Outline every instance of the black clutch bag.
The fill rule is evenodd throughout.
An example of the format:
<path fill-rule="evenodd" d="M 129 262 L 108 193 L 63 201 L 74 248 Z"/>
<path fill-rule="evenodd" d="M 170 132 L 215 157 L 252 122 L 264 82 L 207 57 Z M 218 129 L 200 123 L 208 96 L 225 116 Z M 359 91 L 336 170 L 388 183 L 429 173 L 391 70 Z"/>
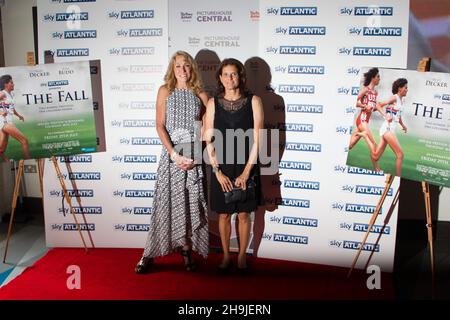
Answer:
<path fill-rule="evenodd" d="M 232 191 L 224 193 L 225 203 L 227 204 L 243 202 L 255 199 L 256 195 L 256 191 L 255 190 L 256 184 L 253 178 L 249 178 L 247 181 L 247 186 L 246 190 L 241 189 L 243 188 L 237 187 L 233 187 Z"/>

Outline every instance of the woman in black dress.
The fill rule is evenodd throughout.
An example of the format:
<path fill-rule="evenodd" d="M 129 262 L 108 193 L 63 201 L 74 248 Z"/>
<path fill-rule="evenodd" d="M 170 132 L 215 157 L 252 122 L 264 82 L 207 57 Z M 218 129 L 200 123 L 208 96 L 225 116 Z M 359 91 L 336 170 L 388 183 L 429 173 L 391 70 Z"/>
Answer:
<path fill-rule="evenodd" d="M 225 59 L 219 66 L 216 76 L 218 84 L 218 95 L 208 101 L 205 119 L 205 138 L 209 157 L 213 172 L 211 180 L 211 210 L 219 213 L 219 229 L 223 251 L 223 259 L 218 269 L 225 271 L 231 268 L 231 262 L 229 252 L 231 229 L 231 215 L 236 212 L 239 220 L 239 250 L 237 268 L 244 271 L 247 267 L 246 260 L 246 250 L 249 243 L 250 225 L 249 214 L 256 209 L 260 201 L 259 182 L 259 168 L 257 162 L 263 124 L 263 109 L 261 99 L 257 96 L 248 93 L 246 89 L 245 69 L 241 62 L 235 59 Z M 224 193 L 230 191 L 235 187 L 247 189 L 249 179 L 256 182 L 256 189 L 255 196 L 242 202 L 226 203 Z"/>

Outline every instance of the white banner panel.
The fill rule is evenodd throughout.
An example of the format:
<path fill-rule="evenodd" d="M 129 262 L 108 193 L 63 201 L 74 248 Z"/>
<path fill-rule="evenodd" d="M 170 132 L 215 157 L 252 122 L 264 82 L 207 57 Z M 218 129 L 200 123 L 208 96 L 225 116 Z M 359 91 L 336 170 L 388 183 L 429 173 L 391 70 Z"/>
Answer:
<path fill-rule="evenodd" d="M 255 215 L 254 244 L 259 256 L 342 266 L 350 265 L 384 184 L 384 178 L 378 174 L 345 166 L 348 142 L 355 109 L 354 101 L 363 65 L 404 68 L 406 64 L 409 1 L 241 1 L 188 1 L 172 0 L 168 4 L 150 1 L 96 1 L 76 4 L 80 9 L 77 16 L 66 16 L 67 3 L 39 0 L 39 34 L 41 50 L 53 50 L 56 61 L 65 61 L 97 58 L 102 60 L 106 139 L 108 152 L 101 155 L 74 157 L 73 171 L 101 173 L 101 181 L 76 181 L 79 189 L 87 191 L 82 199 L 87 218 L 96 247 L 143 247 L 151 210 L 156 167 L 161 147 L 154 126 L 156 90 L 161 83 L 166 66 L 169 51 L 186 50 L 196 58 L 210 93 L 214 84 L 213 76 L 220 60 L 227 57 L 236 57 L 246 64 L 250 88 L 263 99 L 267 127 L 281 129 L 280 139 L 272 142 L 281 145 L 280 175 L 263 176 L 263 186 L 266 203 Z M 59 230 L 73 230 L 71 217 L 60 214 L 61 198 L 50 196 L 60 190 L 52 167 L 46 167 L 45 204 L 48 246 L 80 246 L 81 242 L 76 232 Z M 372 263 L 380 265 L 383 271 L 392 270 L 395 241 L 396 210 L 377 248 Z M 358 265 L 364 263 L 378 235 L 377 230 L 398 187 L 398 182 L 393 187 Z M 65 33 L 72 29 L 66 20 L 72 17 L 84 33 Z M 170 33 L 170 46 L 168 50 L 168 24 Z"/>
<path fill-rule="evenodd" d="M 161 148 L 159 139 L 154 128 L 156 94 L 166 70 L 168 51 L 168 14 L 166 2 L 144 1 L 97 1 L 83 2 L 65 1 L 57 2 L 41 0 L 38 4 L 40 51 L 42 59 L 44 50 L 52 50 L 56 62 L 76 60 L 101 59 L 102 67 L 104 114 L 107 153 L 71 157 L 71 168 L 77 179 L 71 180 L 65 173 L 66 183 L 73 190 L 75 182 L 80 192 L 80 203 L 74 198 L 73 202 L 79 221 L 88 223 L 81 227 L 90 231 L 95 247 L 143 247 L 147 234 L 151 211 L 156 168 Z M 61 189 L 52 164 L 47 163 L 44 180 L 46 234 L 47 246 L 80 246 L 81 242 L 72 217 L 68 212 L 68 206 L 61 207 Z M 66 172 L 65 163 L 61 162 L 62 171 Z M 82 221 L 82 211 L 87 221 Z M 101 178 L 92 180 L 92 176 Z"/>
<path fill-rule="evenodd" d="M 268 127 L 286 129 L 281 141 L 285 146 L 280 167 L 280 178 L 267 183 L 273 186 L 271 192 L 265 194 L 266 201 L 278 210 L 265 213 L 265 226 L 258 255 L 266 257 L 342 266 L 350 266 L 361 241 L 384 184 L 384 177 L 370 171 L 345 166 L 353 116 L 355 111 L 354 102 L 357 92 L 361 66 L 368 65 L 402 68 L 406 67 L 408 13 L 409 1 L 396 2 L 388 1 L 282 1 L 260 0 L 260 55 L 270 67 L 273 91 L 271 100 L 278 102 L 271 105 L 265 104 L 265 116 Z M 374 246 L 381 226 L 398 185 L 397 181 L 390 191 L 377 224 L 369 237 L 358 266 L 364 265 L 373 246 L 376 252 L 371 263 L 381 266 L 383 271 L 391 271 L 393 266 L 397 215 L 395 211 L 379 243 Z"/>

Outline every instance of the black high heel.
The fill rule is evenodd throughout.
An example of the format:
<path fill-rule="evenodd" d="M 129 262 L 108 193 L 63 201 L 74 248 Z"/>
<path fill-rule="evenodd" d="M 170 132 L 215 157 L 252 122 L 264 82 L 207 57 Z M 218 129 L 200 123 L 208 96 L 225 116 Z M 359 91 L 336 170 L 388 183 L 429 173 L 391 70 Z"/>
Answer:
<path fill-rule="evenodd" d="M 217 268 L 217 270 L 219 273 L 220 274 L 225 274 L 231 271 L 233 265 L 231 260 L 229 260 L 227 264 L 224 266 L 219 265 Z"/>
<path fill-rule="evenodd" d="M 185 270 L 190 272 L 196 270 L 197 266 L 192 257 L 192 250 L 190 249 L 187 250 L 181 249 L 180 254 L 181 252 L 182 258 L 183 256 Z"/>
<path fill-rule="evenodd" d="M 138 263 L 135 268 L 135 273 L 138 274 L 142 274 L 147 273 L 150 271 L 153 264 L 153 258 L 147 257 L 142 257 Z"/>

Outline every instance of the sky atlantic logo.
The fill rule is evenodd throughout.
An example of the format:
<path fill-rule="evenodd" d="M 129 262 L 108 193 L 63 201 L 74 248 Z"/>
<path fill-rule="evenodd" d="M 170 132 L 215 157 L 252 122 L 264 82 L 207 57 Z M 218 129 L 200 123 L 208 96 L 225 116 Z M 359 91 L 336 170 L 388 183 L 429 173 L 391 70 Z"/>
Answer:
<path fill-rule="evenodd" d="M 355 213 L 372 214 L 375 212 L 376 206 L 361 204 L 345 203 L 333 203 L 331 207 L 332 207 L 333 210 L 341 211 L 340 212 L 344 211 L 347 213 Z M 379 214 L 382 214 L 382 208 L 380 208 Z"/>
<path fill-rule="evenodd" d="M 364 27 L 363 30 L 363 36 L 395 36 L 397 37 L 402 36 L 402 28 L 400 27 Z"/>
<path fill-rule="evenodd" d="M 122 37 L 128 37 L 132 38 L 133 37 L 158 37 L 163 35 L 163 29 L 161 28 L 142 28 L 137 29 L 121 29 L 116 32 L 117 36 Z"/>
<path fill-rule="evenodd" d="M 361 185 L 356 185 L 356 187 L 355 192 L 359 194 L 377 195 L 381 195 L 383 193 L 384 187 L 367 186 Z M 393 190 L 394 189 L 390 188 L 387 195 L 390 196 L 392 196 L 393 192 Z"/>
<path fill-rule="evenodd" d="M 317 75 L 326 73 L 325 72 L 325 67 L 323 66 L 316 66 L 298 65 L 289 65 L 287 71 L 288 74 L 312 74 Z"/>
<path fill-rule="evenodd" d="M 298 217 L 290 217 L 284 216 L 283 219 L 283 224 L 290 225 L 301 226 L 317 228 L 318 226 L 318 219 L 314 219 Z"/>
<path fill-rule="evenodd" d="M 132 180 L 138 181 L 142 180 L 151 181 L 155 181 L 157 178 L 157 173 L 147 172 L 136 172 L 132 174 Z"/>
<path fill-rule="evenodd" d="M 353 55 L 356 56 L 378 56 L 382 57 L 385 56 L 391 56 L 392 50 L 391 48 L 387 47 L 353 47 Z"/>
<path fill-rule="evenodd" d="M 87 48 L 69 48 L 65 49 L 57 49 L 56 52 L 56 56 L 59 57 L 68 57 L 85 56 L 89 56 L 89 49 Z"/>
<path fill-rule="evenodd" d="M 286 55 L 284 54 L 295 55 L 316 55 L 316 46 L 290 46 L 285 45 L 277 47 L 269 46 L 271 47 L 266 47 L 266 52 L 268 53 L 281 54 Z"/>
<path fill-rule="evenodd" d="M 378 234 L 382 233 L 386 235 L 388 235 L 392 232 L 391 231 L 389 226 L 373 225 L 371 229 L 370 228 L 370 233 L 374 233 Z M 369 228 L 369 224 L 353 223 L 353 231 L 362 232 L 367 232 L 367 231 Z"/>
<path fill-rule="evenodd" d="M 284 84 L 280 84 L 278 87 L 278 92 L 281 93 L 285 93 L 304 94 L 314 94 L 315 92 L 315 86 L 313 85 L 306 85 Z"/>
<path fill-rule="evenodd" d="M 156 155 L 124 155 L 123 158 L 123 162 L 126 163 L 156 163 L 157 161 L 157 159 Z"/>
<path fill-rule="evenodd" d="M 347 167 L 347 172 L 350 174 L 368 175 L 377 176 L 384 176 L 384 173 L 382 172 L 378 172 L 366 169 L 354 167 Z"/>
<path fill-rule="evenodd" d="M 393 7 L 388 7 L 370 6 L 366 6 L 364 7 L 343 7 L 339 9 L 340 16 L 341 15 L 345 15 L 366 16 L 393 16 Z"/>
<path fill-rule="evenodd" d="M 357 96 L 359 92 L 360 88 L 356 86 L 354 87 L 339 87 L 337 91 L 338 91 L 338 94 L 344 95 L 348 95 Z"/>
<path fill-rule="evenodd" d="M 305 132 L 312 133 L 314 128 L 312 124 L 289 123 L 288 123 L 281 122 L 274 124 L 272 124 L 267 123 L 263 126 L 267 129 L 277 129 L 284 132 L 286 131 L 293 132 Z"/>
<path fill-rule="evenodd" d="M 68 31 L 64 31 L 64 39 L 84 39 L 97 38 L 97 30 L 72 30 Z"/>
<path fill-rule="evenodd" d="M 121 54 L 125 56 L 130 55 L 154 55 L 155 53 L 155 48 L 153 47 L 122 47 L 121 50 Z"/>
<path fill-rule="evenodd" d="M 58 161 L 62 163 L 67 162 L 72 163 L 92 163 L 92 155 L 70 155 L 72 156 L 67 156 L 67 161 L 66 161 L 66 157 L 58 157 Z"/>
<path fill-rule="evenodd" d="M 69 81 L 67 80 L 58 80 L 54 81 L 49 81 L 47 84 L 48 87 L 59 87 L 69 85 Z"/>
<path fill-rule="evenodd" d="M 114 226 L 114 230 L 118 231 L 137 232 L 149 232 L 150 228 L 150 225 L 148 224 L 115 224 Z"/>
<path fill-rule="evenodd" d="M 113 196 L 117 197 L 136 198 L 152 198 L 154 195 L 154 191 L 152 190 L 133 190 L 127 189 L 129 190 L 120 191 L 122 190 L 117 190 L 113 191 Z"/>
<path fill-rule="evenodd" d="M 130 10 L 126 11 L 112 11 L 108 13 L 108 17 L 112 19 L 153 19 L 154 17 L 154 10 Z"/>
<path fill-rule="evenodd" d="M 149 232 L 150 228 L 150 225 L 148 224 L 126 224 L 126 231 L 131 232 Z"/>
<path fill-rule="evenodd" d="M 346 71 L 348 75 L 357 76 L 360 74 L 360 68 L 352 66 L 351 67 L 347 67 Z"/>
<path fill-rule="evenodd" d="M 294 16 L 313 16 L 317 15 L 318 10 L 317 7 L 271 7 L 266 9 L 266 13 L 269 15 Z"/>
<path fill-rule="evenodd" d="M 342 248 L 347 249 L 355 250 L 359 250 L 361 247 L 361 242 L 351 241 L 347 241 L 345 240 L 344 239 Z M 363 251 L 370 251 L 379 252 L 380 248 L 380 246 L 379 244 L 365 243 L 363 247 L 362 248 Z"/>
<path fill-rule="evenodd" d="M 314 36 L 321 35 L 326 35 L 326 27 L 322 26 L 289 26 L 287 29 L 288 34 L 291 35 L 316 35 Z M 285 34 L 287 33 L 282 33 Z"/>
<path fill-rule="evenodd" d="M 67 192 L 70 197 L 94 197 L 94 193 L 93 189 L 67 189 Z"/>
<path fill-rule="evenodd" d="M 129 119 L 127 120 L 123 120 L 123 127 L 134 127 L 132 128 L 139 127 L 143 128 L 146 127 L 155 127 L 155 120 L 143 120 L 135 119 L 137 120 Z"/>
<path fill-rule="evenodd" d="M 361 246 L 361 242 L 350 241 L 346 240 L 329 240 L 329 246 L 334 247 L 345 249 L 359 250 Z M 370 251 L 379 252 L 380 247 L 378 243 L 377 245 L 370 243 L 365 243 L 365 244 L 362 249 L 364 251 Z"/>
<path fill-rule="evenodd" d="M 150 207 L 135 207 L 131 208 L 129 207 L 125 207 L 121 209 L 121 212 L 124 214 L 144 215 L 150 215 L 152 212 L 152 208 Z"/>
<path fill-rule="evenodd" d="M 88 12 L 73 12 L 71 13 L 56 13 L 55 16 L 54 15 L 56 21 L 85 21 L 89 20 L 89 16 Z"/>
<path fill-rule="evenodd" d="M 83 223 L 79 224 L 73 223 L 64 223 L 62 224 L 63 228 L 63 231 L 76 231 L 80 230 L 85 231 L 95 231 L 95 224 L 93 223 L 86 223 L 88 224 Z"/>
<path fill-rule="evenodd" d="M 274 235 L 273 233 L 273 241 L 278 242 L 283 242 L 301 244 L 308 244 L 308 238 L 307 236 L 303 236 L 284 234 L 279 234 L 275 233 Z"/>
<path fill-rule="evenodd" d="M 311 181 L 290 180 L 289 180 L 285 180 L 284 183 L 284 187 L 287 188 L 303 189 L 310 190 L 320 190 L 320 184 L 319 182 Z"/>
<path fill-rule="evenodd" d="M 286 161 L 280 161 L 279 166 L 280 169 L 285 169 L 300 170 L 311 171 L 312 169 L 312 163 L 310 162 L 304 162 Z"/>
<path fill-rule="evenodd" d="M 130 198 L 152 198 L 154 195 L 154 191 L 152 190 L 125 190 L 125 197 Z"/>
<path fill-rule="evenodd" d="M 138 215 L 150 215 L 152 212 L 152 208 L 150 207 L 134 207 L 133 210 L 133 214 Z"/>
<path fill-rule="evenodd" d="M 337 126 L 335 131 L 337 131 L 335 132 L 339 134 L 350 135 L 352 132 L 352 127 Z"/>
<path fill-rule="evenodd" d="M 391 56 L 392 52 L 392 48 L 386 47 L 355 47 L 351 48 L 345 47 L 341 47 L 337 52 L 341 55 L 365 56 L 379 56 L 381 57 L 386 56 Z"/>
<path fill-rule="evenodd" d="M 79 206 L 75 206 L 73 207 L 72 207 L 75 214 L 102 214 L 102 207 L 100 206 L 85 206 L 81 207 Z M 68 208 L 59 208 L 58 211 L 58 213 L 63 214 L 70 214 L 70 209 Z"/>
<path fill-rule="evenodd" d="M 72 180 L 100 180 L 101 178 L 101 176 L 100 172 L 73 172 L 69 173 L 69 179 Z"/>
<path fill-rule="evenodd" d="M 316 219 L 305 218 L 299 217 L 294 217 L 286 216 L 280 217 L 276 216 L 272 216 L 270 219 L 271 222 L 280 223 L 284 224 L 285 225 L 289 225 L 307 227 L 312 227 L 317 228 L 318 226 L 318 220 Z"/>
<path fill-rule="evenodd" d="M 161 142 L 159 138 L 145 137 L 133 137 L 131 140 L 131 144 L 134 145 L 161 145 Z"/>
<path fill-rule="evenodd" d="M 287 104 L 286 109 L 287 112 L 300 113 L 313 113 L 322 114 L 323 112 L 323 105 L 316 105 L 296 104 Z"/>
<path fill-rule="evenodd" d="M 297 151 L 310 152 L 321 152 L 322 150 L 322 146 L 321 144 L 303 143 L 299 143 L 287 142 L 285 146 L 285 150 Z"/>
<path fill-rule="evenodd" d="M 309 208 L 310 206 L 310 201 L 308 200 L 303 199 L 285 198 L 277 198 L 275 202 L 276 202 L 277 205 L 292 207 L 305 208 Z"/>

